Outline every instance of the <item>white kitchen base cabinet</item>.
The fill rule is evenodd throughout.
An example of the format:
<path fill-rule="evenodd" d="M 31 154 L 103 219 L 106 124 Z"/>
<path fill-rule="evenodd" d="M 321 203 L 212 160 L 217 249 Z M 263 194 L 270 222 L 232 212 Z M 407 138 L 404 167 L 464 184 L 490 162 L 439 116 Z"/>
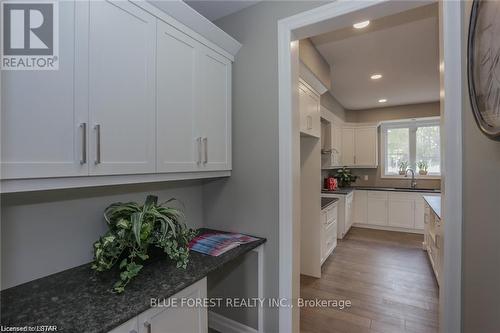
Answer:
<path fill-rule="evenodd" d="M 133 333 L 133 329 L 138 333 L 208 333 L 208 315 L 206 307 L 190 307 L 186 306 L 182 307 L 180 305 L 182 299 L 193 301 L 205 299 L 207 296 L 207 286 L 206 277 L 181 291 L 169 299 L 177 299 L 179 307 L 158 307 L 149 309 L 135 318 L 116 328 L 108 333 Z"/>
<path fill-rule="evenodd" d="M 337 244 L 337 239 L 338 211 L 337 202 L 325 208 L 321 213 L 321 266 L 335 248 Z"/>
<path fill-rule="evenodd" d="M 353 224 L 354 203 L 354 193 L 352 192 L 348 194 L 336 194 L 330 193 L 326 194 L 322 194 L 322 197 L 328 197 L 340 199 L 336 202 L 337 210 L 337 239 L 342 239 L 347 233 Z"/>

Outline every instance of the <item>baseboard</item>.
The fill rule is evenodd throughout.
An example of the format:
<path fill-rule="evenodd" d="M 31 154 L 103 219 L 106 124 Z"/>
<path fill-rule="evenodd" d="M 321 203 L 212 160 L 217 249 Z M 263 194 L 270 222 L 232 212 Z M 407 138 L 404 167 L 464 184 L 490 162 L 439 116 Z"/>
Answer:
<path fill-rule="evenodd" d="M 223 316 L 212 311 L 208 311 L 208 326 L 213 329 L 221 333 L 259 333 L 256 329 L 245 325 Z"/>
<path fill-rule="evenodd" d="M 369 224 L 354 223 L 352 226 L 354 227 L 380 230 L 389 231 L 393 231 L 411 233 L 420 234 L 424 234 L 424 230 L 416 229 L 410 229 L 397 227 L 385 226 L 367 225 Z"/>

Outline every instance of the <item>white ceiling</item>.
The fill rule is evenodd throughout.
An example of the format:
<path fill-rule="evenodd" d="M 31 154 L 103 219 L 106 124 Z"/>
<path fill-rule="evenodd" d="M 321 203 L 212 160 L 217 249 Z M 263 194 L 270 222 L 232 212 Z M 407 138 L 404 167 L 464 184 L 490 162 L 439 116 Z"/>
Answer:
<path fill-rule="evenodd" d="M 347 109 L 354 110 L 437 101 L 439 100 L 439 57 L 437 5 L 430 5 L 394 15 L 374 20 L 366 29 L 358 30 L 350 27 L 310 38 L 331 67 L 332 85 L 331 92 L 340 103 Z M 382 79 L 374 81 L 369 78 L 372 73 L 379 73 L 383 75 Z M 386 103 L 379 103 L 378 99 L 387 99 Z"/>
<path fill-rule="evenodd" d="M 249 1 L 243 0 L 237 1 L 215 0 L 217 1 L 209 0 L 184 0 L 188 5 L 197 11 L 202 15 L 211 21 L 214 21 L 225 16 L 229 15 L 260 2 L 261 1 Z"/>

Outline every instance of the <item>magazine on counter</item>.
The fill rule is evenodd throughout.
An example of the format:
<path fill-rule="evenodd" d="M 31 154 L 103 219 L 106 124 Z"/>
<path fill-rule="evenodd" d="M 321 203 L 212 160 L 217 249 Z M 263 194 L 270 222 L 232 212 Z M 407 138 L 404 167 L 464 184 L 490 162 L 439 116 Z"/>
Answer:
<path fill-rule="evenodd" d="M 196 237 L 189 243 L 190 250 L 209 255 L 214 256 L 218 256 L 242 244 L 243 244 L 258 240 L 258 239 L 250 236 L 241 234 L 233 233 L 219 233 L 213 232 L 203 234 Z"/>

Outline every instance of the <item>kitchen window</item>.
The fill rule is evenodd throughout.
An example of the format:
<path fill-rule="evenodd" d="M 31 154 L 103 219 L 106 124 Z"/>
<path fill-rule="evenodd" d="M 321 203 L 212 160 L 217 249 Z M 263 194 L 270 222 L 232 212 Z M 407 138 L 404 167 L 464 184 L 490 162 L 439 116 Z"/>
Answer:
<path fill-rule="evenodd" d="M 404 177 L 399 174 L 400 166 L 402 162 L 407 162 L 409 168 L 414 170 L 417 177 L 440 177 L 441 164 L 440 153 L 440 118 L 427 118 L 420 120 L 386 122 L 381 125 L 382 145 L 382 177 Z M 419 174 L 419 166 L 427 165 L 427 175 L 422 175 Z"/>

